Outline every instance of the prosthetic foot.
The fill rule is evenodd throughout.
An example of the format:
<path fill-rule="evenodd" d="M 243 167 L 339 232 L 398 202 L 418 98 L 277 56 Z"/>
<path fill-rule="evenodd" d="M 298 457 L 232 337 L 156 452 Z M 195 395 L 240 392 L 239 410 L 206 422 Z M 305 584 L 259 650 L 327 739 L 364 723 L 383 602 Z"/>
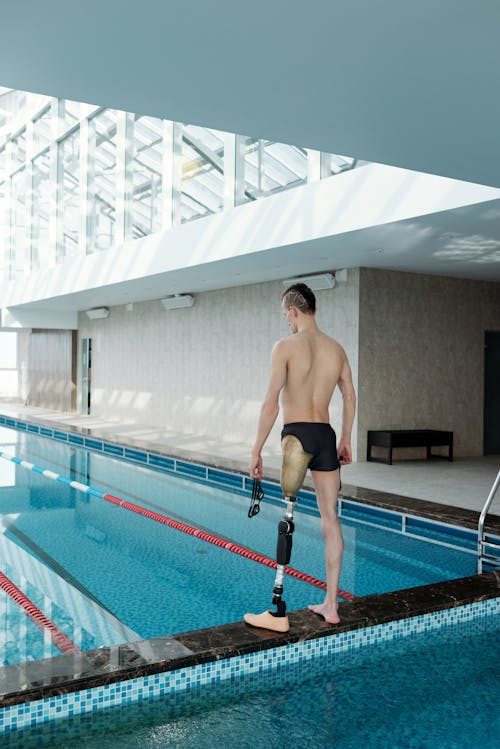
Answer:
<path fill-rule="evenodd" d="M 292 547 L 292 538 L 294 530 L 293 513 L 296 496 L 302 485 L 312 455 L 304 451 L 298 438 L 292 435 L 288 435 L 282 440 L 283 458 L 281 477 L 281 485 L 286 505 L 285 515 L 278 525 L 278 534 L 276 558 L 277 566 L 272 603 L 277 607 L 275 612 L 267 610 L 259 614 L 246 613 L 243 620 L 250 625 L 282 633 L 286 633 L 289 629 L 289 622 L 286 612 L 286 603 L 283 599 L 283 581 L 285 568 L 290 562 Z"/>
<path fill-rule="evenodd" d="M 267 610 L 259 614 L 248 613 L 244 615 L 244 621 L 251 626 L 262 628 L 282 633 L 288 632 L 289 628 L 288 616 L 280 617 L 275 616 L 272 611 Z"/>

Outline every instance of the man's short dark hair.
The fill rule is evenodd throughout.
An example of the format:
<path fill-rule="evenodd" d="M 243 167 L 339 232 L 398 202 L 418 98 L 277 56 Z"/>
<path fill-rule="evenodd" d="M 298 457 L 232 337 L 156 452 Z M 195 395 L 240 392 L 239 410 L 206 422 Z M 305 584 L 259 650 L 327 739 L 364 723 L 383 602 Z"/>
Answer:
<path fill-rule="evenodd" d="M 305 314 L 314 314 L 316 310 L 316 298 L 312 290 L 305 283 L 296 283 L 286 289 L 282 296 L 282 304 L 288 309 L 293 306 Z"/>

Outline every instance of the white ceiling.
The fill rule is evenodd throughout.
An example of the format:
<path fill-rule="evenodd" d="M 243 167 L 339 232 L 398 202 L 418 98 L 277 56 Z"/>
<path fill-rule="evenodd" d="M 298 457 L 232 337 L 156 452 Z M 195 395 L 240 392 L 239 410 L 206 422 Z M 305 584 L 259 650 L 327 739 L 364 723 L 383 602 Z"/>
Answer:
<path fill-rule="evenodd" d="M 255 0 L 250 4 L 235 0 L 186 3 L 161 0 L 85 0 L 20 0 L 2 4 L 0 11 L 0 85 L 89 102 L 306 146 L 365 159 L 500 187 L 500 99 L 498 95 L 500 4 L 489 0 L 474 4 L 467 0 L 414 1 L 332 0 Z M 496 202 L 318 241 L 308 246 L 297 245 L 287 251 L 287 274 L 303 272 L 302 266 L 328 267 L 328 247 L 335 245 L 348 266 L 365 265 L 500 281 L 500 202 Z M 256 271 L 251 257 L 219 268 L 233 283 L 251 283 Z M 259 267 L 266 269 L 268 278 L 278 277 L 283 248 L 259 257 Z M 212 283 L 203 268 L 188 271 L 191 289 Z M 79 299 L 79 309 L 92 303 Z M 372 253 L 379 245 L 384 254 Z"/>

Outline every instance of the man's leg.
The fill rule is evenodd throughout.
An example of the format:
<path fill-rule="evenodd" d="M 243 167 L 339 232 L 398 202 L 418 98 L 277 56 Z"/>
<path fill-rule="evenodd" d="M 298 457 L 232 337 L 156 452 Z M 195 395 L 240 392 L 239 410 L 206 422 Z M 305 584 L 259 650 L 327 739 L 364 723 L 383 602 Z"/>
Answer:
<path fill-rule="evenodd" d="M 310 605 L 309 609 L 323 616 L 327 622 L 336 623 L 340 622 L 337 610 L 337 597 L 343 550 L 343 540 L 340 525 L 336 511 L 336 505 L 339 489 L 339 469 L 332 471 L 311 471 L 316 492 L 317 502 L 321 517 L 321 525 L 325 548 L 325 556 L 327 583 L 327 590 L 324 602 L 319 605 Z"/>

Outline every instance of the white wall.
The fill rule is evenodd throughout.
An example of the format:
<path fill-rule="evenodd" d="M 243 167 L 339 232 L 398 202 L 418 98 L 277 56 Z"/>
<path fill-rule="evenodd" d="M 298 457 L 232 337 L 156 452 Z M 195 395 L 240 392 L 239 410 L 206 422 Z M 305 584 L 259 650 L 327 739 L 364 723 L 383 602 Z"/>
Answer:
<path fill-rule="evenodd" d="M 281 295 L 284 289 L 281 283 L 271 282 L 195 295 L 195 307 L 165 312 L 159 301 L 134 304 L 133 312 L 127 312 L 125 306 L 113 307 L 109 319 L 91 321 L 83 314 L 79 316 L 79 338 L 92 338 L 92 414 L 107 419 L 131 423 L 148 424 L 187 434 L 208 434 L 221 440 L 244 442 L 250 445 L 254 438 L 260 406 L 266 390 L 271 348 L 277 339 L 289 333 L 280 308 Z M 355 382 L 357 376 L 359 270 L 348 271 L 348 281 L 332 290 L 317 292 L 318 324 L 328 333 L 336 337 L 345 348 L 351 360 Z M 335 428 L 340 432 L 341 402 L 337 395 L 332 404 L 331 415 Z M 276 449 L 279 445 L 279 427 L 275 426 L 269 442 Z M 356 431 L 353 436 L 353 447 L 356 443 Z"/>

